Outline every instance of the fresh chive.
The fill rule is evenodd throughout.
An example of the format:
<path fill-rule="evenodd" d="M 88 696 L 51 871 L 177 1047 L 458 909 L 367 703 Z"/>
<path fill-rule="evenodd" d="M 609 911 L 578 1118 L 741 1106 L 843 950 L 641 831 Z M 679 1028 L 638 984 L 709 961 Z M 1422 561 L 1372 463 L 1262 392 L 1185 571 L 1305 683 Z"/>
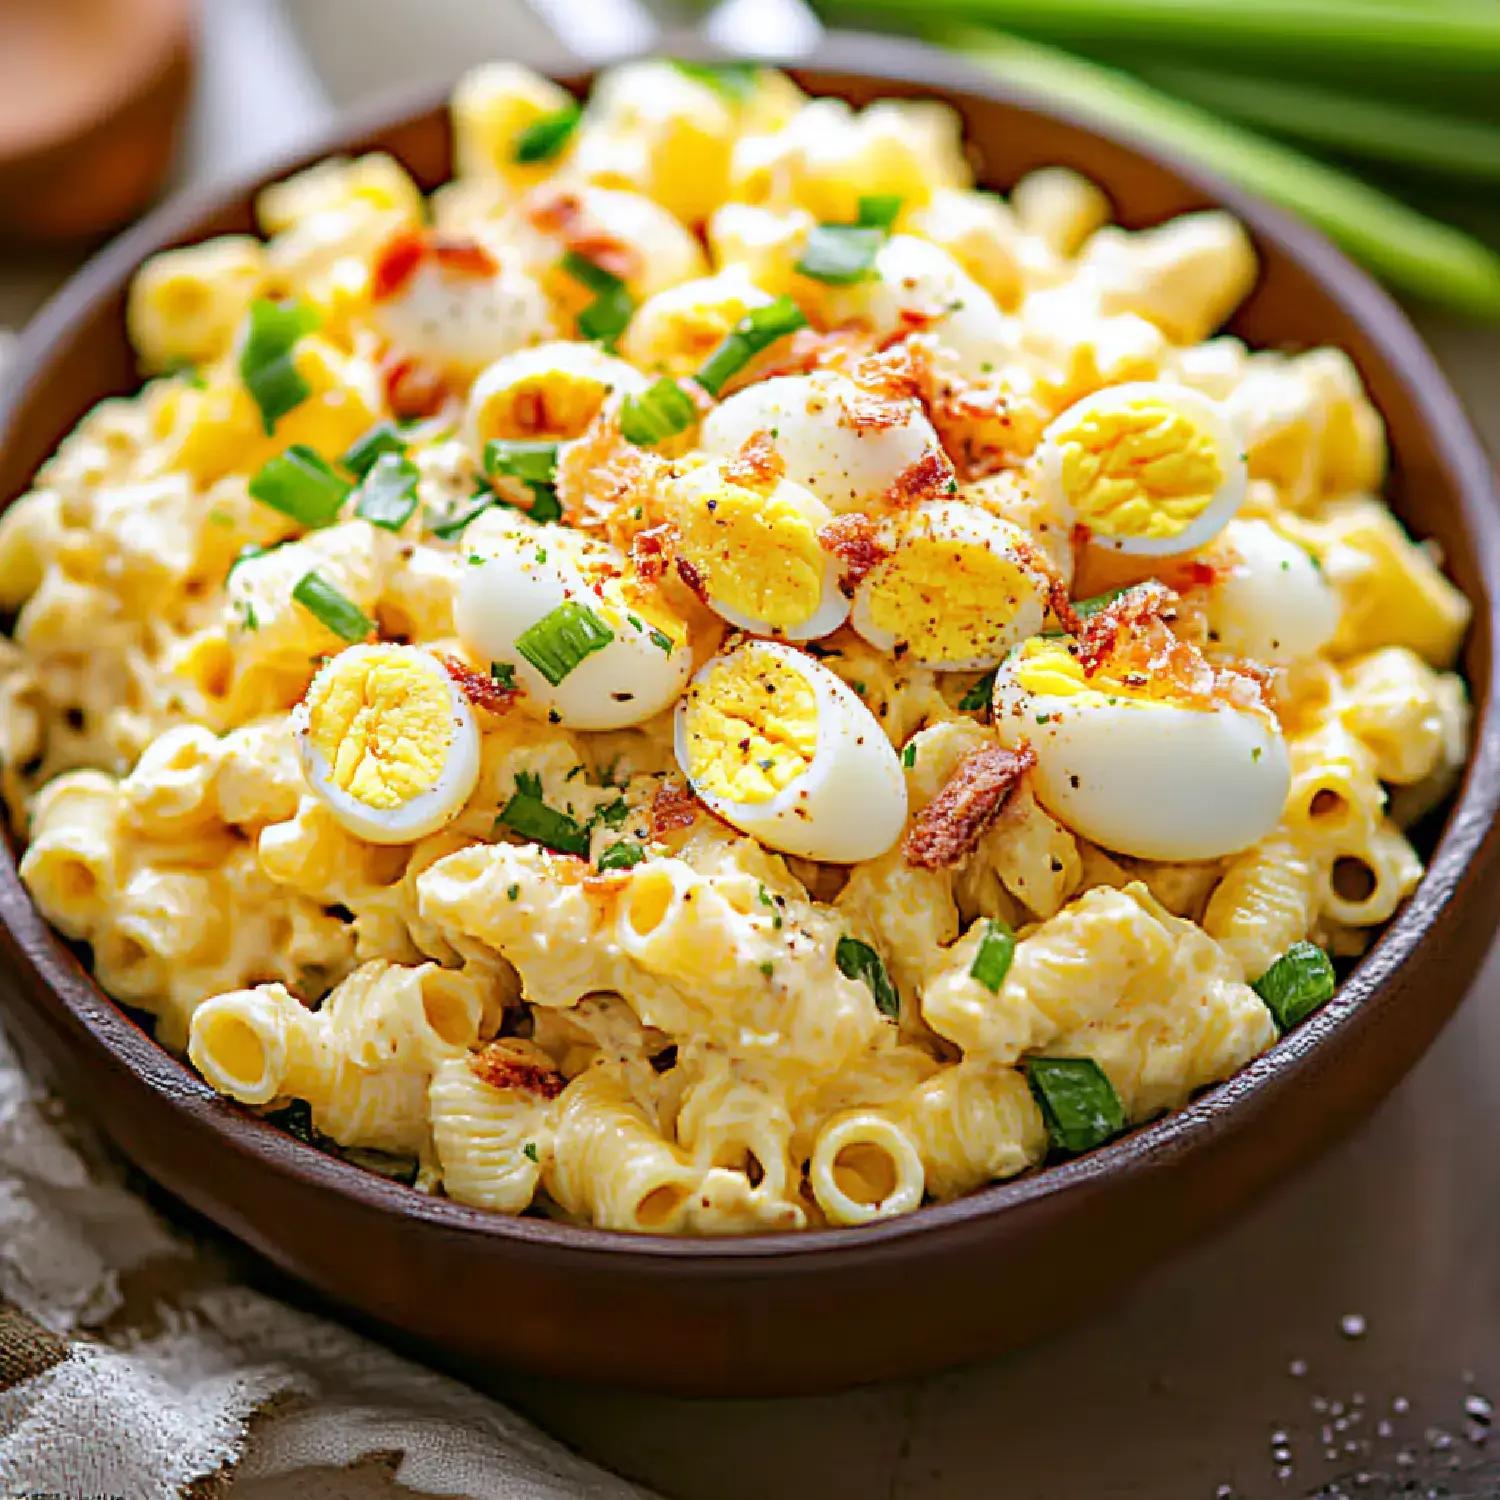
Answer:
<path fill-rule="evenodd" d="M 742 105 L 752 97 L 760 79 L 761 69 L 757 64 L 743 62 L 702 63 L 671 59 L 672 65 L 682 74 L 715 90 L 733 104 Z"/>
<path fill-rule="evenodd" d="M 902 765 L 907 768 L 912 768 L 915 764 L 917 748 L 915 738 L 904 746 L 901 755 Z"/>
<path fill-rule="evenodd" d="M 558 263 L 561 270 L 594 294 L 596 300 L 583 309 L 578 318 L 579 328 L 586 338 L 611 342 L 623 332 L 635 310 L 635 303 L 622 279 L 575 251 L 569 249 Z"/>
<path fill-rule="evenodd" d="M 855 283 L 868 277 L 875 258 L 888 236 L 883 229 L 863 225 L 825 224 L 815 226 L 809 233 L 795 270 L 803 275 L 828 284 L 843 285 Z"/>
<path fill-rule="evenodd" d="M 461 536 L 470 523 L 495 503 L 495 496 L 488 491 L 482 491 L 475 497 L 476 503 L 468 509 L 438 520 L 429 518 L 427 528 L 434 536 L 444 540 L 454 540 Z"/>
<path fill-rule="evenodd" d="M 630 442 L 640 446 L 654 445 L 689 429 L 697 419 L 697 408 L 691 398 L 675 380 L 664 376 L 640 395 L 627 397 L 622 405 L 620 421 L 621 434 Z"/>
<path fill-rule="evenodd" d="M 512 690 L 516 688 L 515 673 L 516 669 L 514 664 L 492 661 L 489 668 L 490 675 L 503 689 Z"/>
<path fill-rule="evenodd" d="M 337 636 L 351 643 L 366 640 L 375 628 L 374 623 L 361 608 L 323 578 L 315 569 L 303 575 L 292 591 L 292 598 Z"/>
<path fill-rule="evenodd" d="M 1272 1013 L 1283 1033 L 1295 1027 L 1332 998 L 1336 989 L 1336 975 L 1327 954 L 1312 943 L 1302 941 L 1290 946 L 1252 986 Z"/>
<path fill-rule="evenodd" d="M 520 887 L 519 883 L 512 883 L 507 888 L 507 899 L 513 903 L 518 900 L 520 893 Z"/>
<path fill-rule="evenodd" d="M 562 519 L 563 511 L 555 488 L 550 485 L 534 485 L 532 489 L 533 501 L 527 512 L 532 520 L 540 524 L 554 523 Z"/>
<path fill-rule="evenodd" d="M 859 197 L 857 209 L 857 226 L 875 228 L 888 232 L 892 229 L 903 207 L 904 199 L 899 195 L 871 195 Z"/>
<path fill-rule="evenodd" d="M 587 830 L 570 816 L 551 807 L 541 798 L 539 778 L 522 773 L 516 776 L 517 790 L 500 811 L 498 822 L 512 831 L 557 852 L 587 858 L 590 840 Z"/>
<path fill-rule="evenodd" d="M 551 442 L 539 442 L 492 440 L 486 444 L 484 455 L 485 472 L 492 477 L 503 475 L 514 478 L 528 485 L 549 485 L 553 483 L 558 458 L 559 444 Z"/>
<path fill-rule="evenodd" d="M 249 480 L 248 491 L 254 499 L 310 529 L 327 526 L 335 520 L 352 487 L 317 453 L 304 445 L 296 444 L 271 459 Z"/>
<path fill-rule="evenodd" d="M 671 637 L 659 629 L 652 626 L 648 632 L 649 638 L 654 645 L 665 654 L 671 654 L 674 648 L 674 643 Z"/>
<path fill-rule="evenodd" d="M 993 694 L 996 671 L 992 669 L 980 677 L 969 689 L 960 701 L 959 708 L 965 711 L 980 711 L 990 706 Z"/>
<path fill-rule="evenodd" d="M 837 967 L 846 978 L 862 980 L 870 989 L 879 1012 L 893 1021 L 899 1018 L 899 997 L 880 956 L 873 948 L 859 940 L 845 935 L 839 938 L 835 955 Z"/>
<path fill-rule="evenodd" d="M 538 118 L 518 133 L 512 145 L 512 159 L 516 164 L 527 165 L 550 161 L 562 151 L 578 127 L 582 116 L 581 107 L 575 102 L 571 101 L 561 108 Z"/>
<path fill-rule="evenodd" d="M 390 531 L 400 531 L 416 508 L 419 471 L 412 461 L 398 453 L 387 452 L 380 455 L 366 474 L 357 492 L 355 514 L 371 524 Z"/>
<path fill-rule="evenodd" d="M 1016 936 L 1008 924 L 999 919 L 989 919 L 969 971 L 970 976 L 992 993 L 998 994 L 1011 967 L 1016 947 Z"/>
<path fill-rule="evenodd" d="M 393 422 L 385 420 L 378 423 L 361 436 L 339 459 L 339 466 L 362 479 L 380 458 L 387 454 L 405 455 L 408 445 Z"/>
<path fill-rule="evenodd" d="M 320 325 L 318 313 L 294 300 L 281 302 L 257 298 L 251 305 L 249 327 L 239 362 L 240 378 L 260 410 L 265 434 L 273 435 L 278 420 L 304 403 L 313 392 L 296 367 L 293 356 L 297 342 Z"/>
<path fill-rule="evenodd" d="M 629 805 L 622 796 L 614 802 L 606 805 L 597 810 L 590 822 L 611 828 L 619 828 L 628 819 L 630 812 Z"/>
<path fill-rule="evenodd" d="M 1130 592 L 1130 587 L 1122 587 L 1102 594 L 1073 602 L 1072 606 L 1074 613 L 1083 619 L 1089 619 L 1102 612 Z"/>
<path fill-rule="evenodd" d="M 539 1163 L 539 1154 L 537 1146 L 535 1142 L 526 1142 L 523 1147 L 523 1155 L 534 1164 Z"/>
<path fill-rule="evenodd" d="M 805 316 L 791 299 L 783 296 L 768 305 L 749 311 L 710 356 L 694 377 L 699 385 L 712 396 L 717 397 L 727 382 L 741 371 L 757 355 L 773 343 L 808 325 Z"/>
<path fill-rule="evenodd" d="M 557 686 L 590 655 L 603 649 L 615 639 L 614 633 L 591 607 L 567 599 L 516 637 L 515 648 L 553 686 Z"/>
<path fill-rule="evenodd" d="M 1071 1153 L 1085 1152 L 1105 1143 L 1125 1128 L 1124 1107 L 1108 1078 L 1096 1062 L 1086 1058 L 1031 1057 L 1024 1063 L 1028 1082 L 1045 1121 L 1051 1141 L 1057 1149 Z"/>
<path fill-rule="evenodd" d="M 599 871 L 629 869 L 642 862 L 646 857 L 645 852 L 639 844 L 622 840 L 609 847 L 598 857 L 597 866 Z"/>

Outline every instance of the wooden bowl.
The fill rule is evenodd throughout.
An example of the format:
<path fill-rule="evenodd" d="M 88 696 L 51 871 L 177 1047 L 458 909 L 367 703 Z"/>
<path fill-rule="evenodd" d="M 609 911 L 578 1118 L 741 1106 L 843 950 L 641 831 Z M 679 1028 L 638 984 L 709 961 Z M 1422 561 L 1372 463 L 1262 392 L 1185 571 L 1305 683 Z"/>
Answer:
<path fill-rule="evenodd" d="M 1193 1106 L 1075 1161 L 871 1228 L 738 1240 L 649 1239 L 495 1215 L 425 1196 L 315 1152 L 217 1096 L 114 1007 L 35 912 L 8 857 L 0 861 L 0 923 L 15 982 L 6 1003 L 10 1027 L 97 1116 L 127 1153 L 173 1193 L 327 1296 L 464 1360 L 508 1363 L 571 1376 L 705 1393 L 807 1392 L 947 1366 L 1029 1340 L 1111 1296 L 1163 1256 L 1224 1220 L 1362 1119 L 1422 1053 L 1462 997 L 1500 917 L 1495 821 L 1500 790 L 1500 745 L 1491 618 L 1500 589 L 1500 509 L 1489 464 L 1452 391 L 1398 308 L 1315 232 L 1148 146 L 1107 135 L 920 47 L 841 37 L 795 75 L 809 91 L 864 102 L 884 94 L 937 95 L 959 108 L 994 187 L 1041 163 L 1066 162 L 1105 184 L 1128 227 L 1222 203 L 1251 227 L 1265 271 L 1234 330 L 1257 345 L 1337 344 L 1352 354 L 1388 424 L 1396 469 L 1394 505 L 1420 535 L 1435 537 L 1477 612 L 1464 663 L 1476 703 L 1475 753 L 1419 888 L 1342 990 L 1318 1016 Z M 87 408 L 135 379 L 121 314 L 125 282 L 144 256 L 166 245 L 251 227 L 251 184 L 177 200 L 97 258 L 30 328 L 0 427 L 0 502 L 22 492 L 37 465 Z M 430 187 L 448 172 L 448 135 L 438 103 L 354 123 L 304 158 L 380 147 L 395 153 Z"/>

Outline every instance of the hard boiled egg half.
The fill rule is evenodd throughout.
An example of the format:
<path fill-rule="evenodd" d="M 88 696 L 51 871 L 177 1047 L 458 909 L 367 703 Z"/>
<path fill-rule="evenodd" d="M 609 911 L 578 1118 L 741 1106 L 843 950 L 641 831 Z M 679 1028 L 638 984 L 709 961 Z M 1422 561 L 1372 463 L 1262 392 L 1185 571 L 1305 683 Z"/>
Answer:
<path fill-rule="evenodd" d="M 957 501 L 930 502 L 892 524 L 886 539 L 886 555 L 858 584 L 853 605 L 852 627 L 875 648 L 940 671 L 993 667 L 1012 645 L 1042 629 L 1051 583 L 1039 553 L 1020 528 L 980 508 Z"/>
<path fill-rule="evenodd" d="M 653 593 L 639 588 L 627 577 L 625 559 L 619 550 L 560 528 L 502 521 L 483 527 L 476 521 L 465 538 L 468 563 L 461 569 L 453 622 L 470 653 L 496 671 L 513 673 L 527 704 L 554 721 L 583 730 L 610 730 L 639 724 L 670 706 L 681 693 L 693 668 L 688 626 Z"/>
<path fill-rule="evenodd" d="M 723 618 L 743 631 L 798 640 L 820 638 L 839 628 L 851 608 L 841 589 L 838 559 L 820 545 L 819 529 L 833 519 L 833 512 L 802 485 L 778 475 L 751 473 L 732 479 L 722 463 L 710 460 L 682 465 L 665 487 L 664 508 L 676 530 L 678 560 L 688 565 L 705 602 Z"/>
<path fill-rule="evenodd" d="M 413 645 L 352 645 L 328 661 L 315 677 L 292 720 L 300 764 L 309 787 L 351 834 L 376 844 L 412 843 L 444 826 L 460 812 L 475 788 L 480 768 L 480 737 L 471 707 L 442 664 L 430 653 Z"/>
<path fill-rule="evenodd" d="M 704 419 L 699 435 L 702 448 L 714 457 L 729 458 L 762 433 L 767 436 L 789 479 L 807 488 L 835 513 L 864 510 L 885 496 L 902 476 L 926 460 L 946 462 L 937 434 L 917 401 L 871 396 L 843 374 L 826 371 L 808 375 L 779 377 L 763 381 L 731 395 Z"/>
<path fill-rule="evenodd" d="M 907 815 L 906 787 L 898 755 L 871 712 L 851 689 L 813 657 L 782 643 L 753 641 L 710 661 L 697 675 L 676 709 L 676 757 L 696 794 L 722 819 L 769 847 L 794 855 L 838 864 L 872 859 L 890 848 L 901 835 Z"/>
<path fill-rule="evenodd" d="M 1031 639 L 1015 650 L 997 670 L 993 703 L 995 727 L 1002 744 L 1014 748 L 1026 741 L 1035 752 L 1034 787 L 1038 799 L 1061 823 L 1109 851 L 1154 860 L 1199 862 L 1243 851 L 1268 834 L 1279 821 L 1289 789 L 1290 766 L 1286 744 L 1274 716 L 1247 694 L 1203 690 L 1204 680 L 1217 681 L 1195 649 L 1182 643 L 1153 667 L 1151 656 L 1087 674 L 1072 642 L 1063 637 Z"/>
<path fill-rule="evenodd" d="M 1132 382 L 1100 390 L 1069 407 L 1046 428 L 1037 456 L 1044 494 L 1065 522 L 1085 528 L 1089 542 L 1125 553 L 1152 556 L 1182 553 L 1203 546 L 1222 529 L 1243 502 L 1248 473 L 1238 434 L 1223 404 L 1191 389 L 1162 382 Z"/>

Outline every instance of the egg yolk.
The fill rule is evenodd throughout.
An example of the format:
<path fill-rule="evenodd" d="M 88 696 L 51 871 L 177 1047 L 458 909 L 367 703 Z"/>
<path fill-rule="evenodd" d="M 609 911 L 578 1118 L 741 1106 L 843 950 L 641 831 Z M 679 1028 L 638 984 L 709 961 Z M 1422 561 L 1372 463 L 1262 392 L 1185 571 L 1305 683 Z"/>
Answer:
<path fill-rule="evenodd" d="M 1138 398 L 1125 405 L 1090 410 L 1069 423 L 1064 415 L 1054 437 L 1061 456 L 1061 486 L 1080 523 L 1099 535 L 1115 538 L 1168 539 L 1181 533 L 1211 505 L 1226 477 L 1215 436 L 1165 399 Z"/>
<path fill-rule="evenodd" d="M 555 369 L 522 376 L 484 399 L 474 418 L 479 440 L 574 439 L 582 435 L 597 414 L 611 388 L 591 375 Z"/>
<path fill-rule="evenodd" d="M 919 536 L 904 544 L 881 568 L 874 581 L 870 601 L 870 619 L 875 626 L 909 648 L 919 660 L 952 661 L 984 655 L 1007 622 L 1036 589 L 1029 576 L 1009 558 L 985 546 Z"/>
<path fill-rule="evenodd" d="M 449 689 L 439 670 L 417 659 L 408 647 L 372 647 L 355 655 L 345 652 L 318 673 L 306 698 L 309 742 L 327 765 L 327 783 L 368 807 L 389 812 L 429 790 L 441 779 L 453 740 L 453 712 Z"/>
<path fill-rule="evenodd" d="M 758 804 L 770 801 L 810 769 L 818 746 L 818 705 L 813 686 L 780 656 L 751 645 L 725 659 L 691 689 L 686 719 L 688 775 L 702 793 L 738 803 Z"/>
<path fill-rule="evenodd" d="M 1199 703 L 1184 700 L 1174 692 L 1171 683 L 1153 677 L 1140 681 L 1126 681 L 1110 674 L 1107 668 L 1086 676 L 1083 666 L 1063 645 L 1035 639 L 1024 644 L 1016 672 L 1017 683 L 1026 692 L 1039 697 L 1072 699 L 1081 706 L 1093 707 L 1122 698 L 1145 707 L 1202 707 Z"/>
<path fill-rule="evenodd" d="M 701 574 L 709 597 L 719 604 L 774 629 L 794 627 L 809 619 L 820 605 L 828 559 L 811 520 L 787 499 L 727 483 L 695 495 L 677 514 L 680 552 Z"/>

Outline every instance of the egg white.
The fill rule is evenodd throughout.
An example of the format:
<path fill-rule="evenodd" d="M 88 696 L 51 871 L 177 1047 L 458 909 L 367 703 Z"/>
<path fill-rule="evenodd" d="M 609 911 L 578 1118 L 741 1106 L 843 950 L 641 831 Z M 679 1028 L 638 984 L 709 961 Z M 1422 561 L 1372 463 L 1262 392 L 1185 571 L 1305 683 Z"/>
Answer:
<path fill-rule="evenodd" d="M 769 433 L 772 447 L 785 466 L 786 477 L 807 488 L 837 514 L 864 509 L 880 499 L 903 473 L 941 446 L 936 432 L 916 400 L 903 402 L 903 420 L 888 427 L 857 427 L 850 414 L 869 398 L 846 375 L 825 371 L 807 375 L 778 377 L 755 384 L 730 396 L 706 417 L 700 430 L 700 445 L 709 454 L 727 459 L 759 433 Z"/>
<path fill-rule="evenodd" d="M 397 649 L 409 656 L 409 668 L 441 683 L 448 699 L 452 731 L 441 772 L 428 789 L 390 809 L 369 806 L 333 782 L 331 765 L 312 739 L 310 709 L 305 699 L 293 710 L 292 725 L 299 762 L 310 791 L 329 808 L 342 827 L 357 837 L 376 844 L 409 844 L 439 830 L 458 815 L 474 791 L 480 771 L 480 734 L 469 702 L 441 664 L 429 652 L 417 647 L 355 645 L 347 648 L 321 670 L 347 670 L 351 661 Z"/>
<path fill-rule="evenodd" d="M 880 856 L 900 838 L 907 816 L 907 790 L 898 754 L 868 708 L 848 686 L 817 660 L 792 646 L 762 641 L 734 649 L 771 653 L 787 670 L 800 676 L 813 691 L 817 707 L 816 745 L 809 769 L 765 802 L 735 802 L 706 789 L 693 770 L 691 725 L 694 706 L 714 673 L 734 652 L 712 659 L 698 673 L 676 709 L 675 748 L 678 764 L 698 795 L 719 817 L 768 847 L 797 856 L 835 863 L 853 863 Z"/>
<path fill-rule="evenodd" d="M 1037 755 L 1032 784 L 1040 803 L 1069 829 L 1112 852 L 1159 861 L 1202 861 L 1239 853 L 1270 833 L 1280 819 L 1290 786 L 1290 763 L 1285 741 L 1271 716 L 1226 705 L 1207 711 L 1153 701 L 1146 697 L 1031 693 L 1017 680 L 1018 649 L 997 670 L 993 696 L 994 722 L 1002 744 L 1014 748 L 1027 741 Z"/>
<path fill-rule="evenodd" d="M 1277 532 L 1263 520 L 1231 520 L 1219 540 L 1227 565 L 1204 594 L 1204 614 L 1215 644 L 1223 651 L 1274 665 L 1283 665 L 1318 654 L 1332 639 L 1339 624 L 1340 604 L 1336 594 L 1309 553 Z"/>
<path fill-rule="evenodd" d="M 666 651 L 652 638 L 653 620 L 610 594 L 608 575 L 624 571 L 624 557 L 601 543 L 583 547 L 566 529 L 524 525 L 471 534 L 467 544 L 472 560 L 461 569 L 454 607 L 454 624 L 467 649 L 479 660 L 512 666 L 527 707 L 571 728 L 606 731 L 640 724 L 671 705 L 681 693 L 692 670 L 692 652 L 684 625 L 665 633 L 672 644 Z M 517 648 L 518 637 L 569 600 L 589 609 L 614 633 L 610 643 L 586 657 L 554 686 Z"/>
<path fill-rule="evenodd" d="M 1049 579 L 1038 567 L 1024 531 L 983 509 L 954 500 L 926 503 L 895 529 L 889 540 L 890 555 L 867 574 L 856 587 L 851 622 L 855 631 L 875 648 L 888 653 L 906 645 L 905 661 L 937 670 L 969 670 L 992 667 L 1017 642 L 1037 633 L 1042 628 L 1049 600 Z M 980 549 L 1013 564 L 1030 586 L 1027 592 L 1013 600 L 992 599 L 981 650 L 964 656 L 931 656 L 875 622 L 874 612 L 880 593 L 901 563 L 901 552 L 919 540 L 950 544 L 946 568 L 923 579 L 934 614 L 944 612 L 945 572 L 962 573 L 965 557 Z"/>
<path fill-rule="evenodd" d="M 1243 502 L 1248 484 L 1248 471 L 1238 431 L 1225 405 L 1193 389 L 1162 382 L 1137 381 L 1106 387 L 1080 400 L 1057 417 L 1045 431 L 1035 459 L 1044 495 L 1054 510 L 1069 523 L 1080 519 L 1065 492 L 1063 478 L 1065 437 L 1080 419 L 1102 412 L 1128 409 L 1132 403 L 1147 400 L 1169 406 L 1211 438 L 1223 477 L 1214 497 L 1198 516 L 1174 535 L 1162 537 L 1112 537 L 1090 524 L 1089 543 L 1123 553 L 1144 556 L 1178 555 L 1206 545 L 1228 523 Z"/>

